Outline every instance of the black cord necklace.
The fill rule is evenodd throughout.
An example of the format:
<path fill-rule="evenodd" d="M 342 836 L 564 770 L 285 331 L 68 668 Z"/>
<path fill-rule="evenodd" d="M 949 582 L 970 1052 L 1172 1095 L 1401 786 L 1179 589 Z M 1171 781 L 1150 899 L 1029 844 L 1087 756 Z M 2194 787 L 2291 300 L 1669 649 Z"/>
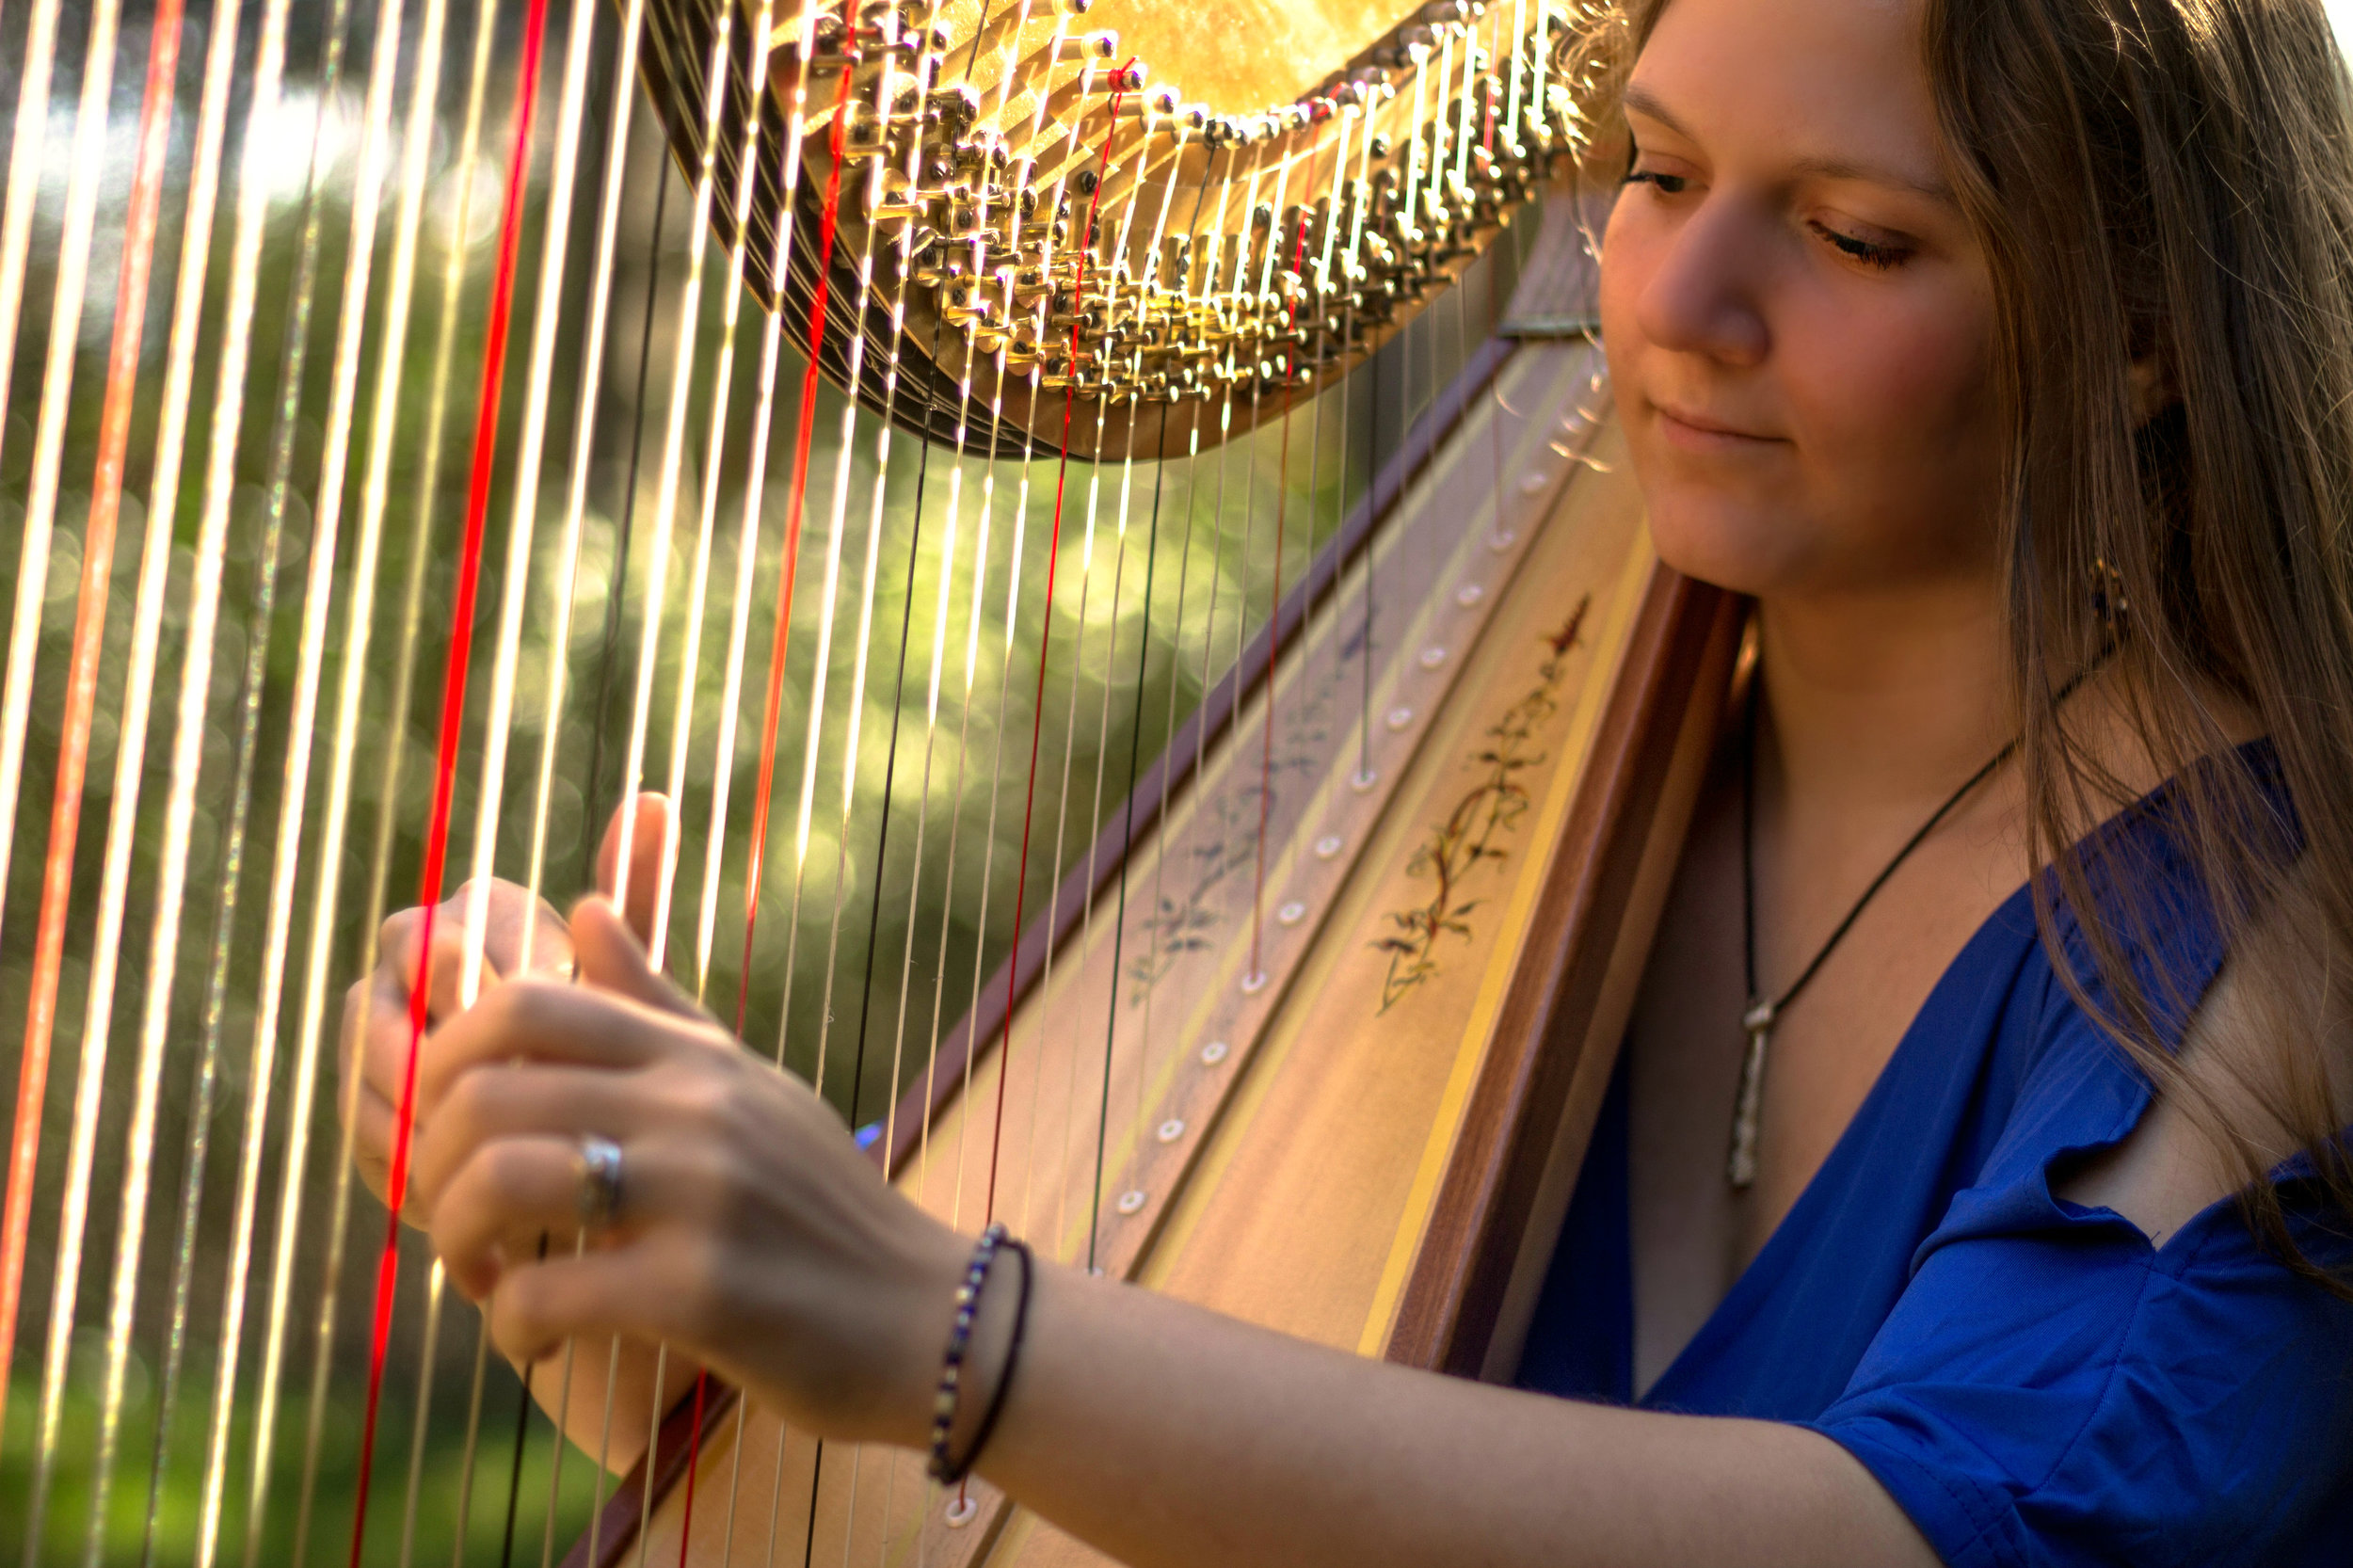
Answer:
<path fill-rule="evenodd" d="M 1745 983 L 1749 1001 L 1741 1022 L 1748 1034 L 1731 1131 L 1726 1177 L 1735 1192 L 1746 1191 L 1755 1179 L 1759 1112 L 1771 1032 L 1778 1017 L 1812 980 L 1866 906 L 1901 864 L 1955 808 L 2015 753 L 2019 740 L 2012 738 L 1945 800 L 1879 872 L 1798 977 L 1775 999 L 1763 999 L 1757 981 L 1753 849 L 1756 731 L 1762 672 L 1753 673 L 1748 695 L 1743 766 L 1742 850 Z M 2062 703 L 2076 682 L 2072 680 L 2057 697 Z"/>

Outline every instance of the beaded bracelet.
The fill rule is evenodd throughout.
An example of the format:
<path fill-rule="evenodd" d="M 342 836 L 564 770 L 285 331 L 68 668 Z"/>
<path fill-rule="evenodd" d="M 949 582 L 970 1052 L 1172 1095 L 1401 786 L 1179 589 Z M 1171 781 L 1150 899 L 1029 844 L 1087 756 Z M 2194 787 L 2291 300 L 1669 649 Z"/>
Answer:
<path fill-rule="evenodd" d="M 979 1298 L 1000 1247 L 1004 1243 L 1008 1232 L 1002 1224 L 991 1224 L 980 1238 L 956 1292 L 954 1319 L 944 1359 L 932 1424 L 928 1472 L 934 1480 L 951 1484 L 963 1473 L 951 1464 L 949 1445 L 958 1407 L 964 1360 L 968 1352 Z"/>
<path fill-rule="evenodd" d="M 1017 1254 L 1023 1266 L 1011 1335 L 1000 1373 L 971 1443 L 962 1459 L 953 1464 L 945 1481 L 959 1481 L 973 1468 L 995 1429 L 1005 1405 L 1022 1347 L 1035 1269 L 1034 1259 L 1026 1242 L 1009 1238 L 1002 1242 L 1002 1248 Z"/>

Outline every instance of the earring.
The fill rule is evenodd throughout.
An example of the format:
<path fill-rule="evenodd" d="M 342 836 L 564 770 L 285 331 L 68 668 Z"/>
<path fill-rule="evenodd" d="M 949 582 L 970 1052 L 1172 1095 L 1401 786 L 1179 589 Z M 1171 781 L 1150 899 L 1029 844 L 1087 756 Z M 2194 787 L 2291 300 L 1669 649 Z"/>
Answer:
<path fill-rule="evenodd" d="M 2092 565 L 2093 575 L 2092 606 L 2096 618 L 2111 638 L 2120 632 L 2129 617 L 2131 605 L 2123 591 L 2123 580 L 2121 572 L 2104 557 L 2096 557 Z"/>

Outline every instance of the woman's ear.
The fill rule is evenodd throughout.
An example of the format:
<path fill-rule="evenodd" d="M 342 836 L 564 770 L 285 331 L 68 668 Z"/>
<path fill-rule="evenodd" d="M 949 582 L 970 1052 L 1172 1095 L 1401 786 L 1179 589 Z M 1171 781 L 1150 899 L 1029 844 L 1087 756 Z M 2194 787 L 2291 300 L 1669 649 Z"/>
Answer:
<path fill-rule="evenodd" d="M 2128 365 L 2128 384 L 2133 425 L 2137 430 L 2174 403 L 2179 397 L 2168 364 L 2154 350 L 2136 356 Z"/>

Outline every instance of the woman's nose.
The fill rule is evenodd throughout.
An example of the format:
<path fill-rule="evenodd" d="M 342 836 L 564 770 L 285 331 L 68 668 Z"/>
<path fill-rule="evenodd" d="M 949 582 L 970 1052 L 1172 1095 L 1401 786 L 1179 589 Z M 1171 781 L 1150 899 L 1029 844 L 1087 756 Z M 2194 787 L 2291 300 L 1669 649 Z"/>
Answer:
<path fill-rule="evenodd" d="M 1761 308 L 1765 241 L 1756 224 L 1730 201 L 1704 200 L 1651 250 L 1652 268 L 1636 296 L 1637 320 L 1645 337 L 1659 348 L 1702 356 L 1732 365 L 1752 366 L 1763 360 L 1771 342 Z"/>

